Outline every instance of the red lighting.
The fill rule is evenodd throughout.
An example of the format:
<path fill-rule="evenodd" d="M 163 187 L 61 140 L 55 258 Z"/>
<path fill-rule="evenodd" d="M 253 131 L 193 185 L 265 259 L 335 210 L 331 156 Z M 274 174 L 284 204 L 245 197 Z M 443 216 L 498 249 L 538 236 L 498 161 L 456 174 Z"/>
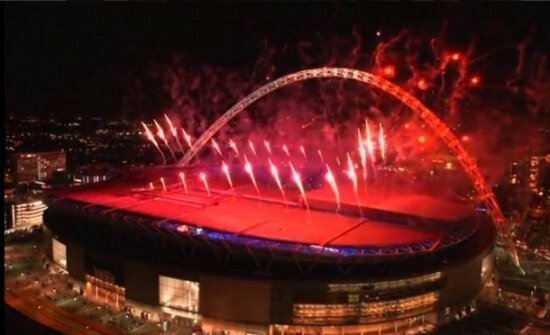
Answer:
<path fill-rule="evenodd" d="M 458 61 L 460 58 L 460 54 L 458 53 L 453 53 L 451 57 L 453 61 Z"/>
<path fill-rule="evenodd" d="M 420 136 L 419 135 L 418 140 L 420 143 L 425 143 L 426 141 L 426 140 L 425 136 Z"/>
<path fill-rule="evenodd" d="M 480 78 L 479 76 L 474 76 L 470 79 L 470 83 L 473 85 L 477 85 L 479 84 L 481 79 Z"/>
<path fill-rule="evenodd" d="M 409 123 L 405 123 L 404 126 L 405 129 L 410 129 L 410 124 Z"/>
<path fill-rule="evenodd" d="M 394 66 L 388 65 L 383 68 L 383 72 L 384 76 L 389 77 L 393 77 L 395 74 L 395 70 Z"/>
<path fill-rule="evenodd" d="M 466 142 L 470 140 L 468 139 L 470 139 L 468 135 L 463 135 L 462 137 L 462 141 Z"/>

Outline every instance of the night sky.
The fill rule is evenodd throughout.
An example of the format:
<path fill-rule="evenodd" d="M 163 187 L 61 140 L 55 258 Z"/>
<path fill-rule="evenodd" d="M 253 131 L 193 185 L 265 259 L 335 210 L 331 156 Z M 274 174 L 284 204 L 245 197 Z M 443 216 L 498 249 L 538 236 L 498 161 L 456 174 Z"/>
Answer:
<path fill-rule="evenodd" d="M 127 79 L 131 73 L 142 71 L 149 63 L 166 61 L 173 53 L 185 54 L 200 63 L 229 68 L 251 68 L 259 54 L 262 43 L 266 42 L 281 50 L 285 44 L 294 45 L 302 39 L 315 33 L 350 38 L 354 25 L 363 37 L 363 50 L 368 51 L 377 46 L 373 34 L 379 29 L 387 35 L 408 29 L 427 36 L 436 35 L 445 26 L 448 44 L 464 49 L 473 40 L 480 38 L 477 34 L 494 25 L 496 33 L 485 42 L 487 49 L 506 43 L 516 43 L 530 32 L 533 44 L 541 52 L 548 54 L 550 37 L 549 4 L 451 4 L 415 3 L 374 4 L 294 3 L 268 4 L 255 3 L 198 5 L 194 4 L 141 3 L 79 4 L 72 3 L 54 4 L 13 3 L 5 5 L 5 64 L 6 74 L 5 81 L 6 113 L 17 115 L 117 115 L 127 91 Z M 299 61 L 291 56 L 278 58 L 278 76 L 289 70 L 301 69 Z"/>

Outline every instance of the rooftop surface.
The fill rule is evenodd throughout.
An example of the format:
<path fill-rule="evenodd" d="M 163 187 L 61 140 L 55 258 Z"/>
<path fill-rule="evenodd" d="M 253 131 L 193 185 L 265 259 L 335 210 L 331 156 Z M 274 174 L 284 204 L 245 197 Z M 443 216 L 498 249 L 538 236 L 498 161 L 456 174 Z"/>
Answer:
<path fill-rule="evenodd" d="M 411 219 L 404 222 L 371 219 L 355 215 L 335 213 L 337 207 L 330 189 L 326 187 L 308 192 L 307 196 L 310 209 L 306 209 L 295 190 L 287 190 L 285 203 L 277 188 L 260 188 L 260 199 L 249 183 L 236 182 L 234 192 L 229 191 L 223 180 L 211 181 L 210 198 L 199 180 L 189 181 L 187 194 L 176 180 L 166 182 L 168 188 L 166 192 L 161 189 L 150 190 L 140 185 L 118 182 L 111 182 L 89 187 L 74 188 L 55 191 L 54 195 L 88 204 L 92 207 L 98 205 L 106 207 L 105 212 L 124 211 L 164 220 L 231 233 L 237 235 L 295 243 L 324 246 L 353 247 L 410 245 L 416 243 L 439 240 L 459 224 L 471 230 L 477 225 L 472 204 L 457 201 L 443 200 L 426 195 L 402 191 L 398 192 L 372 186 L 364 188 L 359 192 L 359 199 L 362 210 L 375 210 L 403 214 Z M 341 207 L 358 208 L 357 198 L 350 187 L 342 187 L 341 192 Z M 425 224 L 414 224 L 422 220 Z"/>

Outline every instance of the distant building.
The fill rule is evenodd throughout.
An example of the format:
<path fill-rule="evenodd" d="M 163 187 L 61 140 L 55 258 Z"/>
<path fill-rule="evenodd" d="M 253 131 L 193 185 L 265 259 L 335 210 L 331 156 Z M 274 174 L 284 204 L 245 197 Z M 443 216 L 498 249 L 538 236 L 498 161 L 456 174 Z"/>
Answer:
<path fill-rule="evenodd" d="M 12 224 L 11 220 L 8 220 L 9 216 L 8 215 L 8 208 L 9 204 L 13 202 L 14 196 L 14 189 L 12 188 L 5 188 L 4 191 L 4 230 L 11 228 L 11 224 Z"/>
<path fill-rule="evenodd" d="M 526 172 L 527 169 L 526 164 L 514 162 L 510 165 L 508 173 L 508 182 L 513 185 L 524 185 L 527 183 Z"/>
<path fill-rule="evenodd" d="M 94 164 L 83 166 L 77 169 L 73 176 L 73 182 L 76 184 L 85 184 L 96 183 L 105 181 L 110 180 L 114 178 L 120 174 L 119 171 L 109 164 Z"/>
<path fill-rule="evenodd" d="M 43 213 L 47 207 L 42 200 L 33 199 L 31 200 L 19 201 L 6 204 L 5 229 L 14 229 L 25 228 L 43 224 Z"/>
<path fill-rule="evenodd" d="M 534 192 L 538 192 L 538 177 L 540 164 L 542 160 L 543 156 L 534 155 L 530 157 L 529 171 L 528 186 L 530 190 Z"/>
<path fill-rule="evenodd" d="M 66 170 L 66 155 L 64 151 L 56 151 L 52 152 L 22 153 L 14 153 L 14 172 L 15 180 L 19 183 L 38 181 L 43 181 L 51 178 L 54 172 L 61 172 Z"/>

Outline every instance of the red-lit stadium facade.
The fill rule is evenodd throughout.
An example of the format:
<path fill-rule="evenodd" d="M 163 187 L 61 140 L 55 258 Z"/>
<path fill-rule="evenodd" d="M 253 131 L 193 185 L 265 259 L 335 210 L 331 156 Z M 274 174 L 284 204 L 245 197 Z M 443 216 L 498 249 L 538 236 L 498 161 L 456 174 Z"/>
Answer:
<path fill-rule="evenodd" d="M 471 209 L 471 205 L 415 194 L 386 194 L 364 198 L 360 216 L 351 196 L 344 195 L 339 214 L 324 189 L 308 192 L 309 210 L 300 205 L 297 195 L 289 195 L 286 203 L 274 200 L 275 190 L 262 189 L 262 200 L 256 199 L 254 190 L 244 186 L 230 194 L 213 184 L 211 197 L 207 196 L 198 183 L 190 184 L 188 194 L 168 183 L 168 190 L 147 190 L 129 182 L 111 183 L 62 191 L 50 195 L 44 221 L 51 240 L 51 259 L 67 269 L 72 277 L 86 283 L 89 295 L 119 306 L 131 300 L 172 313 L 183 312 L 200 316 L 203 331 L 214 333 L 225 330 L 235 334 L 376 334 L 386 331 L 403 330 L 413 325 L 442 323 L 469 307 L 477 298 L 484 282 L 492 272 L 491 252 L 496 238 L 496 230 L 487 217 Z"/>

